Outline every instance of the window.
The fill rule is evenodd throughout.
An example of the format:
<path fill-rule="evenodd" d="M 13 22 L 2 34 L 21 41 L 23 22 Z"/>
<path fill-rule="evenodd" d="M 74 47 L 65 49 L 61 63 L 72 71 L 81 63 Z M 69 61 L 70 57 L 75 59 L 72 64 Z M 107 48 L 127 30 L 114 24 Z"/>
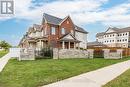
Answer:
<path fill-rule="evenodd" d="M 44 31 L 45 35 L 47 35 L 47 29 L 46 27 Z"/>
<path fill-rule="evenodd" d="M 61 31 L 62 34 L 65 34 L 65 28 L 62 28 Z"/>
<path fill-rule="evenodd" d="M 73 30 L 71 30 L 71 34 L 74 34 Z M 101 38 L 101 37 L 100 36 L 100 38 Z"/>
<path fill-rule="evenodd" d="M 51 27 L 51 34 L 55 35 L 56 32 L 54 31 L 56 31 L 55 28 L 56 27 Z"/>
<path fill-rule="evenodd" d="M 69 21 L 67 21 L 67 24 L 69 24 Z"/>

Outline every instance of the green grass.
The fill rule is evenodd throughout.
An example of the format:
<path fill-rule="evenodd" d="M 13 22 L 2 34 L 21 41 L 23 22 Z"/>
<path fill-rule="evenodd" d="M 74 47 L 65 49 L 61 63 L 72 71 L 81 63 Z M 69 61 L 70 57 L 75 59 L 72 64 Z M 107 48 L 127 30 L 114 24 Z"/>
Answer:
<path fill-rule="evenodd" d="M 127 71 L 115 79 L 111 81 L 107 84 L 102 87 L 130 87 L 130 70 L 127 70 Z"/>
<path fill-rule="evenodd" d="M 99 68 L 113 64 L 130 59 L 130 58 L 126 58 L 124 59 L 118 60 L 114 60 L 96 59 L 67 59 L 57 60 L 47 59 L 32 61 L 23 61 L 19 62 L 16 60 L 10 60 L 8 64 L 7 64 L 5 68 L 0 74 L 0 87 L 37 87 L 54 82 L 68 78 L 74 76 L 87 72 L 98 69 Z"/>
<path fill-rule="evenodd" d="M 4 56 L 4 55 L 8 53 L 8 51 L 6 50 L 2 50 L 4 51 L 0 51 L 0 58 Z"/>

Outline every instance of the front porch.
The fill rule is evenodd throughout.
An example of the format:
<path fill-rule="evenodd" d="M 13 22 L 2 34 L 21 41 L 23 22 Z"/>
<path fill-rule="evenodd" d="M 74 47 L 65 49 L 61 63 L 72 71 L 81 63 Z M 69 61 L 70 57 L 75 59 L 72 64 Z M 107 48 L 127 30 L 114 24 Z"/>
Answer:
<path fill-rule="evenodd" d="M 37 50 L 39 50 L 43 48 L 46 48 L 48 45 L 48 41 L 47 40 L 39 39 L 41 40 L 29 41 L 28 40 L 29 47 L 27 48 L 33 48 Z"/>
<path fill-rule="evenodd" d="M 60 48 L 63 49 L 74 49 L 78 48 L 79 50 L 79 42 L 75 41 L 61 41 L 60 44 Z"/>
<path fill-rule="evenodd" d="M 60 43 L 60 48 L 65 49 L 74 49 L 78 48 L 79 50 L 80 46 L 79 47 L 80 43 L 79 45 L 80 41 L 75 38 L 71 33 L 69 33 L 61 37 L 59 41 Z"/>

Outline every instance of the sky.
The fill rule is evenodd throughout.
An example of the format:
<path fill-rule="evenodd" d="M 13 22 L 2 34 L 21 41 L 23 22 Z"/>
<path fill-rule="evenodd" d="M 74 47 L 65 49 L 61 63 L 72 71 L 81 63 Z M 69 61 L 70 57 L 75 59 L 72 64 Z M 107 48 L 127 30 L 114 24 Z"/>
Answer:
<path fill-rule="evenodd" d="M 72 19 L 75 24 L 83 28 L 90 33 L 88 35 L 88 42 L 95 41 L 96 36 L 95 38 L 96 33 L 102 32 L 106 31 L 109 27 L 116 27 L 120 28 L 125 27 L 130 27 L 130 0 L 14 0 L 14 4 L 15 12 L 13 16 L 0 16 L 0 40 L 5 40 L 14 46 L 18 44 L 24 34 L 27 32 L 28 28 L 34 24 L 41 24 L 43 13 L 47 13 L 57 17 L 64 18 L 69 15 Z"/>

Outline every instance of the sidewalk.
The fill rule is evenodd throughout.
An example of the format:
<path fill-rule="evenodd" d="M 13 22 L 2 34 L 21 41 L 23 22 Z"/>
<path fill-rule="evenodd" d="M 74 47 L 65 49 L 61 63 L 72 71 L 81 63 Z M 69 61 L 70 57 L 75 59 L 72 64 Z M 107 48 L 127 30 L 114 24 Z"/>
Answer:
<path fill-rule="evenodd" d="M 41 87 L 100 87 L 108 82 L 112 80 L 127 70 L 130 69 L 130 60 L 127 61 L 119 63 L 109 66 L 93 71 L 83 74 L 82 74 L 78 76 L 77 76 L 64 80 L 54 83 L 44 86 Z"/>
<path fill-rule="evenodd" d="M 10 53 L 7 54 L 1 58 L 0 59 L 0 73 L 2 71 L 5 66 L 8 62 L 8 61 L 10 58 Z"/>

